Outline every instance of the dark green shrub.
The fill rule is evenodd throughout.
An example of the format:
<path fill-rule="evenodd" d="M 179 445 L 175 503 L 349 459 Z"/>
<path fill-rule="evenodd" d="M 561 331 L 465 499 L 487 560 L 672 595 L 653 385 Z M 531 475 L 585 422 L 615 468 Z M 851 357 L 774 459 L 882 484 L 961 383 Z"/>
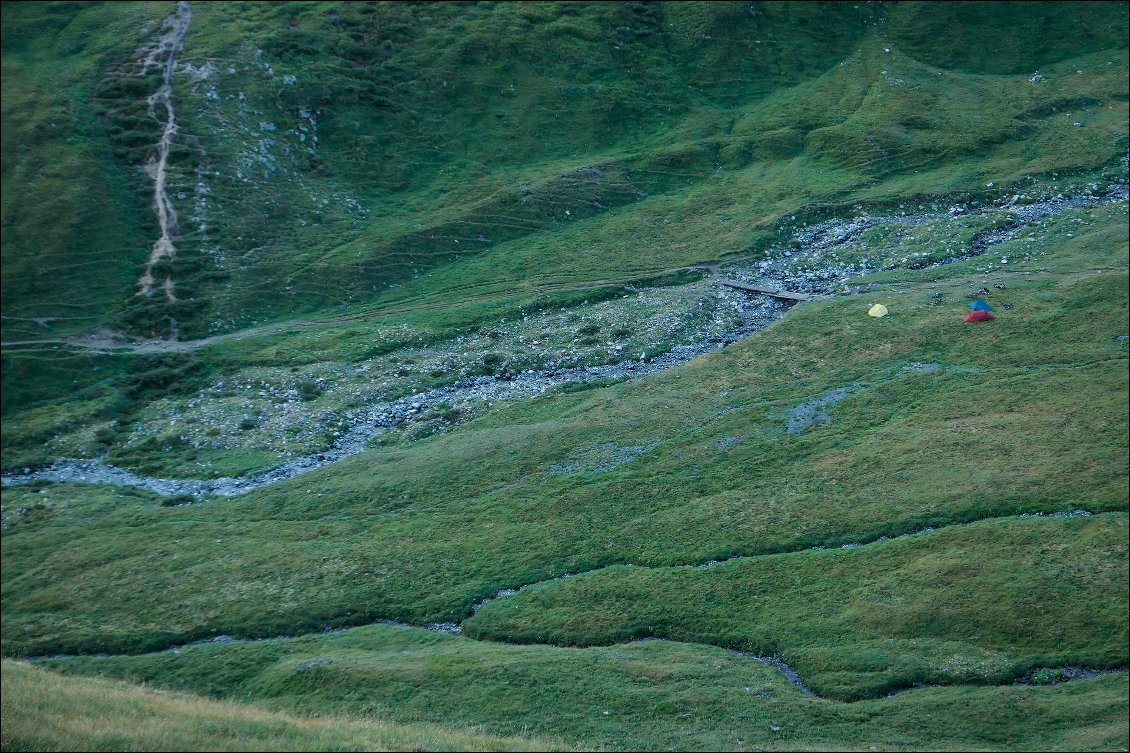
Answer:
<path fill-rule="evenodd" d="M 483 355 L 482 359 L 484 371 L 488 374 L 494 374 L 501 367 L 505 360 L 504 354 L 493 352 L 488 352 Z"/>
<path fill-rule="evenodd" d="M 298 388 L 299 397 L 304 401 L 313 400 L 322 394 L 323 390 L 321 386 L 315 381 L 310 378 L 299 383 Z"/>
<path fill-rule="evenodd" d="M 112 445 L 117 435 L 115 428 L 111 426 L 103 426 L 96 430 L 94 436 L 95 441 L 100 445 L 107 446 Z"/>

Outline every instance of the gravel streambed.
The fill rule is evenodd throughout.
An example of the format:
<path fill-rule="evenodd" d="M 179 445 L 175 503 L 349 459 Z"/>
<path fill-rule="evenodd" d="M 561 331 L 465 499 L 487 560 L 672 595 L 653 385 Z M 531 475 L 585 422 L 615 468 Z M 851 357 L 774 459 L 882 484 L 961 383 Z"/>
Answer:
<path fill-rule="evenodd" d="M 391 401 L 374 403 L 346 412 L 346 430 L 328 448 L 285 460 L 270 470 L 245 476 L 210 479 L 171 479 L 139 475 L 96 459 L 58 461 L 44 468 L 26 468 L 0 477 L 3 487 L 37 481 L 74 482 L 133 486 L 164 495 L 233 496 L 305 474 L 361 452 L 379 435 L 425 417 L 431 407 L 466 401 L 494 402 L 530 398 L 564 384 L 636 377 L 663 371 L 741 340 L 781 318 L 793 304 L 767 296 L 747 294 L 720 288 L 716 294 L 730 308 L 737 325 L 721 332 L 715 327 L 692 343 L 675 345 L 664 353 L 600 365 L 531 369 L 501 375 L 461 378 L 451 383 Z M 1031 204 L 1016 206 L 1011 202 L 975 208 L 957 204 L 944 213 L 905 214 L 829 221 L 798 229 L 792 245 L 799 244 L 800 251 L 784 250 L 755 265 L 732 265 L 726 273 L 744 281 L 816 295 L 831 295 L 853 278 L 900 265 L 871 266 L 868 259 L 842 262 L 836 258 L 870 229 L 880 227 L 917 226 L 947 218 L 986 214 L 1006 218 L 945 258 L 918 266 L 934 267 L 984 254 L 992 247 L 1013 239 L 1022 229 L 1068 211 L 1128 200 L 1127 184 L 1121 183 L 1073 197 L 1057 196 Z M 855 391 L 846 387 L 844 393 L 830 393 L 794 410 L 788 421 L 790 435 L 825 420 L 824 410 Z"/>

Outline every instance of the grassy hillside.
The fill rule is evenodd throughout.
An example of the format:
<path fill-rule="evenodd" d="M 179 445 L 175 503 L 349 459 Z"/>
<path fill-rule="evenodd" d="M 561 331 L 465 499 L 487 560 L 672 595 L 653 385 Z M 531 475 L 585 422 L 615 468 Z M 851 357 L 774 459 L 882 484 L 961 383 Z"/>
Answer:
<path fill-rule="evenodd" d="M 116 160 L 105 122 L 93 115 L 92 92 L 103 57 L 131 54 L 146 21 L 152 27 L 167 11 L 166 4 L 138 4 L 128 13 L 111 5 L 35 4 L 27 6 L 7 2 L 2 9 L 3 64 L 2 151 L 0 162 L 2 249 L 3 340 L 54 332 L 67 332 L 113 321 L 128 295 L 145 259 L 156 224 L 148 202 L 152 193 L 132 193 L 130 176 L 142 162 L 129 165 Z"/>
<path fill-rule="evenodd" d="M 1070 4 L 1067 12 L 1035 2 L 973 12 L 959 3 L 845 4 L 498 4 L 482 6 L 387 4 L 203 5 L 195 10 L 174 82 L 180 121 L 170 165 L 170 196 L 181 218 L 178 256 L 171 263 L 180 301 L 131 298 L 132 283 L 156 234 L 150 182 L 141 170 L 159 130 L 143 111 L 155 74 L 139 75 L 136 60 L 169 3 L 96 7 L 5 6 L 5 129 L 20 149 L 5 149 L 4 179 L 22 187 L 5 206 L 5 341 L 113 321 L 138 332 L 165 331 L 172 315 L 184 335 L 206 333 L 331 305 L 417 300 L 423 292 L 444 300 L 546 280 L 591 281 L 700 261 L 764 244 L 778 219 L 814 204 L 982 189 L 987 180 L 1003 185 L 1034 173 L 1101 167 L 1126 153 L 1125 3 Z M 51 279 L 87 260 L 83 282 Z M 104 203 L 120 214 L 89 218 Z M 1026 80 L 1039 68 L 1048 80 L 1038 85 Z M 1057 41 L 1032 45 L 1033 34 Z"/>
<path fill-rule="evenodd" d="M 25 751 L 280 750 L 449 750 L 472 751 L 505 750 L 546 750 L 553 749 L 534 739 L 500 738 L 421 725 L 407 726 L 334 716 L 306 718 L 261 710 L 235 703 L 205 700 L 197 697 L 95 679 L 68 678 L 25 664 L 4 660 L 2 747 L 4 751 Z"/>
<path fill-rule="evenodd" d="M 504 645 L 395 626 L 374 626 L 297 639 L 191 646 L 172 652 L 133 657 L 90 657 L 48 662 L 53 671 L 118 678 L 251 703 L 260 708 L 306 715 L 353 714 L 414 724 L 432 721 L 463 727 L 471 725 L 502 735 L 529 729 L 596 746 L 632 750 L 854 749 L 1015 750 L 1117 749 L 1125 743 L 1126 674 L 1118 673 L 1060 684 L 917 689 L 884 698 L 848 704 L 804 695 L 775 669 L 736 653 L 702 645 L 652 641 L 589 649 Z"/>
<path fill-rule="evenodd" d="M 269 635 L 383 617 L 422 623 L 462 618 L 474 602 L 499 590 L 611 564 L 671 565 L 869 540 L 925 527 L 1026 512 L 1126 510 L 1126 437 L 1126 273 L 1087 271 L 1127 248 L 1100 223 L 1089 233 L 1051 234 L 1052 252 L 987 279 L 1008 281 L 997 302 L 1010 306 L 990 328 L 962 324 L 963 292 L 983 283 L 959 265 L 910 273 L 874 291 L 894 312 L 878 322 L 861 315 L 868 304 L 850 296 L 806 304 L 769 329 L 714 355 L 640 381 L 501 405 L 450 433 L 413 442 L 408 435 L 319 472 L 239 497 L 168 509 L 143 492 L 77 487 L 7 489 L 5 509 L 33 511 L 11 517 L 5 536 L 5 645 L 10 652 L 131 651 L 219 633 Z M 832 424 L 797 434 L 785 432 L 787 411 L 838 388 L 854 385 L 857 391 L 832 410 Z M 938 363 L 933 371 L 906 370 L 913 363 Z"/>
<path fill-rule="evenodd" d="M 919 541 L 917 536 L 870 545 L 856 552 L 826 551 L 737 559 L 707 569 L 612 567 L 593 574 L 533 587 L 518 596 L 489 603 L 464 624 L 470 636 L 510 641 L 545 641 L 563 644 L 616 643 L 647 636 L 716 644 L 784 657 L 822 695 L 853 700 L 919 682 L 942 684 L 1008 680 L 1035 665 L 1125 666 L 1128 657 L 1109 638 L 1127 633 L 1127 602 L 1110 598 L 1126 580 L 1126 517 L 1104 517 L 1083 523 L 994 521 L 946 529 Z"/>
<path fill-rule="evenodd" d="M 2 501 L 2 654 L 43 664 L 5 663 L 5 746 L 331 747 L 525 745 L 525 738 L 612 749 L 1123 749 L 1127 746 L 1129 411 L 1128 35 L 1126 3 L 197 3 L 172 78 L 177 127 L 168 164 L 177 256 L 159 262 L 176 295 L 135 295 L 157 228 L 147 164 L 163 126 L 146 111 L 161 74 L 141 66 L 173 3 L 3 5 L 3 471 L 92 459 L 159 480 L 238 478 L 326 459 L 397 400 L 423 402 L 339 460 L 232 497 L 112 486 L 102 465 L 80 465 L 75 480 L 7 484 Z M 730 278 L 824 295 L 795 305 L 725 287 Z M 200 696 L 170 696 L 84 677 L 65 700 L 57 673 L 112 678 Z M 961 320 L 979 294 L 999 318 L 976 326 Z"/>

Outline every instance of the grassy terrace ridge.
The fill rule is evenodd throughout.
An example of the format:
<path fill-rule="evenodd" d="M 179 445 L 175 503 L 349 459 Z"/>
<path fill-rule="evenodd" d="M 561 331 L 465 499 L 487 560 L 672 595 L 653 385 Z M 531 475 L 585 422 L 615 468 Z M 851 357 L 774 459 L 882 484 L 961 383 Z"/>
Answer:
<path fill-rule="evenodd" d="M 1127 519 L 1123 514 L 1079 520 L 1013 519 L 986 521 L 854 549 L 815 551 L 731 560 L 708 568 L 644 568 L 621 566 L 524 589 L 517 596 L 490 601 L 463 625 L 470 637 L 511 642 L 543 642 L 565 645 L 608 644 L 649 637 L 704 643 L 783 657 L 815 693 L 843 700 L 875 696 L 916 683 L 949 684 L 1008 681 L 1035 666 L 1080 665 L 1126 667 L 1130 645 L 1112 638 L 1127 635 L 1127 600 L 1113 597 L 1127 578 Z"/>
<path fill-rule="evenodd" d="M 518 751 L 563 749 L 529 737 L 508 739 L 427 725 L 401 725 L 341 716 L 303 717 L 267 711 L 244 704 L 225 702 L 105 680 L 65 677 L 24 663 L 3 660 L 3 712 L 0 730 L 3 751 L 105 751 L 214 750 L 220 751 L 345 750 L 395 751 L 399 750 Z"/>
<path fill-rule="evenodd" d="M 45 662 L 54 673 L 112 678 L 253 704 L 260 708 L 302 715 L 346 714 L 411 724 L 436 723 L 463 728 L 472 725 L 493 734 L 508 735 L 535 728 L 539 735 L 601 748 L 659 750 L 833 749 L 931 750 L 1117 750 L 1125 746 L 1126 673 L 1119 673 L 1049 686 L 931 687 L 849 704 L 804 695 L 776 670 L 739 654 L 714 647 L 657 640 L 595 648 L 502 645 L 411 628 L 375 625 L 336 633 L 250 643 L 206 644 L 136 657 L 79 657 Z"/>

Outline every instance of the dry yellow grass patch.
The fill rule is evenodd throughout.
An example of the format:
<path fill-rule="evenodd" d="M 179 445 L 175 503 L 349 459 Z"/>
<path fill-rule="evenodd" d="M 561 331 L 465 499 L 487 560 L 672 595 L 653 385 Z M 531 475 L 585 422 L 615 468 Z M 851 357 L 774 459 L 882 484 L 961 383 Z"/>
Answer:
<path fill-rule="evenodd" d="M 436 750 L 485 751 L 554 750 L 544 742 L 520 738 L 504 738 L 425 725 L 404 725 L 339 717 L 301 718 L 242 705 L 100 679 L 67 677 L 21 662 L 3 661 L 2 718 L 0 725 L 0 749 L 7 751 L 194 751 L 198 750 L 241 751 L 361 750 L 368 751 Z"/>

